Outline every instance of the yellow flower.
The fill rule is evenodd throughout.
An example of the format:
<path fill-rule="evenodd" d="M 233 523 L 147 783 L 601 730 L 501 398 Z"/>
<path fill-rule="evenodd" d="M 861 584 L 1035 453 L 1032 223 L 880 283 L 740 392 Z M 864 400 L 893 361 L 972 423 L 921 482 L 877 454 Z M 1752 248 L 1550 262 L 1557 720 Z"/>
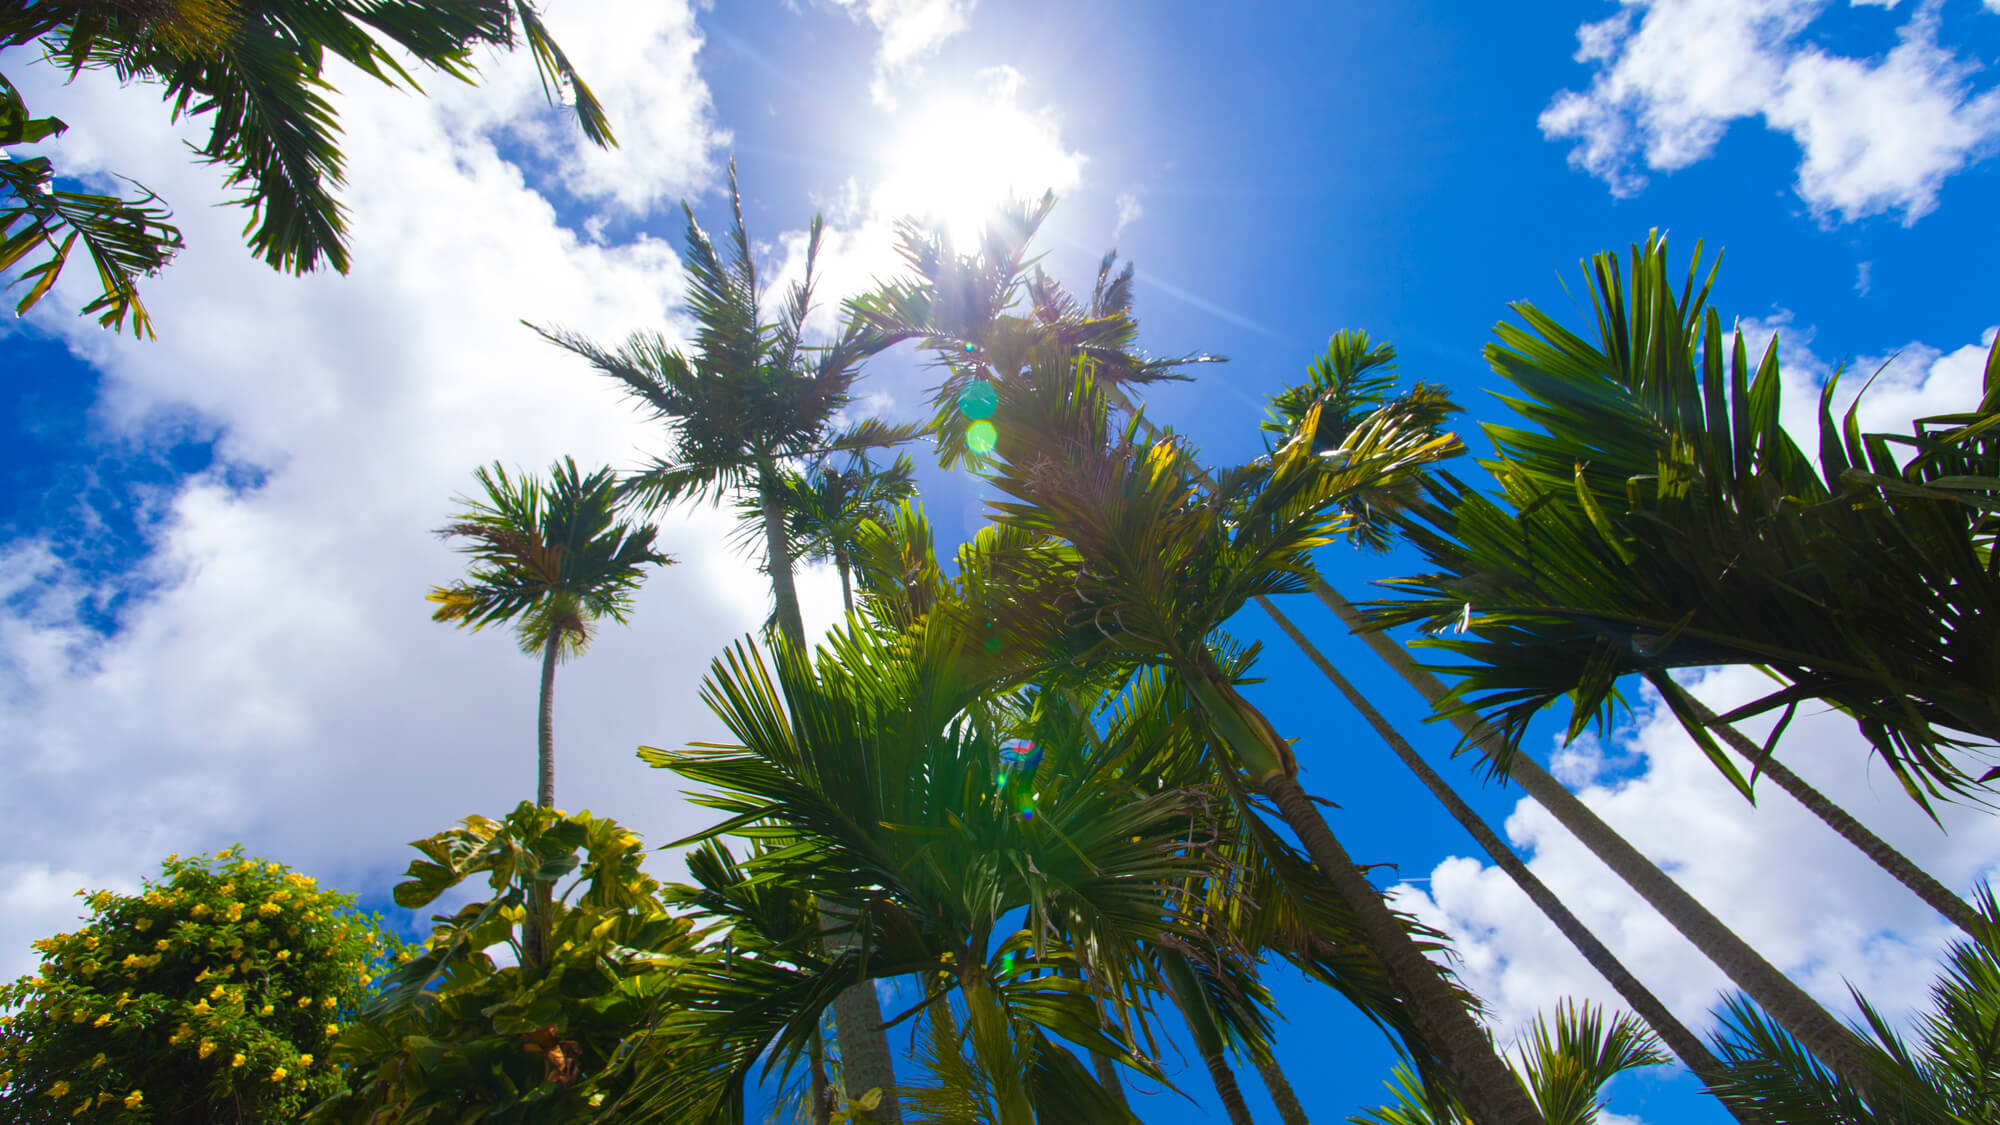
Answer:
<path fill-rule="evenodd" d="M 220 889 L 219 893 L 225 896 L 233 895 L 236 890 L 234 882 L 226 882 Z"/>
<path fill-rule="evenodd" d="M 57 1081 L 51 1086 L 47 1092 L 47 1096 L 53 1099 L 59 1099 L 67 1095 L 70 1089 L 69 1084 L 65 1081 Z"/>
<path fill-rule="evenodd" d="M 154 947 L 156 951 L 163 952 L 169 948 L 171 943 L 168 939 L 163 938 L 157 940 Z"/>
<path fill-rule="evenodd" d="M 274 1006 L 270 1004 L 266 1004 L 261 1007 L 259 1011 L 259 1016 L 268 1017 L 274 1014 Z"/>
<path fill-rule="evenodd" d="M 277 960 L 282 961 L 288 960 L 292 952 L 288 949 L 279 949 L 275 956 Z"/>
<path fill-rule="evenodd" d="M 192 1010 L 204 1016 L 210 1013 L 211 1009 L 207 997 L 199 1000 L 193 1005 Z"/>
<path fill-rule="evenodd" d="M 218 985 L 209 992 L 208 998 L 212 1000 L 219 1000 L 224 996 L 226 989 L 223 985 Z"/>
<path fill-rule="evenodd" d="M 89 1064 L 92 1069 L 101 1067 L 106 1063 L 107 1059 L 106 1055 L 102 1052 L 97 1052 Z"/>
<path fill-rule="evenodd" d="M 79 1116 L 90 1109 L 93 1103 L 92 1099 L 86 1098 L 77 1104 L 77 1105 L 71 1112 L 71 1116 Z"/>
<path fill-rule="evenodd" d="M 92 1027 L 104 1027 L 112 1022 L 112 1017 L 110 1013 L 102 1013 L 92 1023 Z"/>
<path fill-rule="evenodd" d="M 322 1008 L 331 1009 L 335 1007 L 337 1002 L 335 997 L 329 996 L 322 999 Z"/>
<path fill-rule="evenodd" d="M 94 935 L 87 935 L 84 939 L 82 943 L 86 949 L 94 950 L 99 946 L 99 939 Z"/>
<path fill-rule="evenodd" d="M 215 1050 L 216 1046 L 212 1040 L 203 1039 L 199 1045 L 198 1050 L 198 1058 L 205 1059 L 210 1056 Z"/>
<path fill-rule="evenodd" d="M 141 1091 L 135 1089 L 123 1099 L 123 1106 L 128 1110 L 137 1111 L 143 1102 L 143 1095 Z"/>
<path fill-rule="evenodd" d="M 151 918 L 143 918 L 134 922 L 133 927 L 135 931 L 142 933 L 150 929 L 153 923 Z"/>
<path fill-rule="evenodd" d="M 204 904 L 199 903 L 190 909 L 190 914 L 194 917 L 200 918 L 212 913 L 211 908 Z"/>
<path fill-rule="evenodd" d="M 314 1056 L 310 1053 L 303 1053 L 298 1056 L 297 1065 L 301 1067 L 309 1067 L 314 1062 Z"/>
<path fill-rule="evenodd" d="M 281 912 L 282 908 L 274 902 L 267 902 L 258 906 L 258 914 L 265 916 L 272 916 Z"/>
<path fill-rule="evenodd" d="M 285 1078 L 288 1072 L 284 1067 L 278 1067 L 273 1070 L 269 1079 L 272 1082 L 280 1082 Z"/>
<path fill-rule="evenodd" d="M 191 1036 L 192 1032 L 190 1027 L 185 1024 L 180 1025 L 169 1039 L 170 1045 L 177 1045 L 184 1041 Z"/>
<path fill-rule="evenodd" d="M 224 916 L 226 922 L 235 922 L 241 919 L 243 911 L 243 904 L 239 903 L 233 903 L 228 906 Z"/>
<path fill-rule="evenodd" d="M 238 1052 L 233 1055 L 230 1065 L 233 1068 L 239 1068 L 243 1066 L 247 1060 L 245 1054 Z"/>
<path fill-rule="evenodd" d="M 329 1037 L 337 1036 L 339 1029 L 339 1025 L 330 1023 L 324 1026 L 324 1032 Z"/>
<path fill-rule="evenodd" d="M 310 1003 L 310 997 L 306 996 L 301 996 L 298 1000 L 297 1006 L 301 1008 L 309 1007 Z"/>

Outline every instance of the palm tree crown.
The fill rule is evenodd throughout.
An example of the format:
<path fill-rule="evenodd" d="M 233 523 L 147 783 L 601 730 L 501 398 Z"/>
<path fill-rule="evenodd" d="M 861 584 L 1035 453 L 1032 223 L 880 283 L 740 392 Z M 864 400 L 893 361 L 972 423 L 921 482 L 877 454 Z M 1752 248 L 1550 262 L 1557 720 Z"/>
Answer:
<path fill-rule="evenodd" d="M 486 498 L 469 501 L 460 517 L 437 531 L 442 537 L 466 540 L 459 549 L 477 560 L 469 580 L 434 588 L 428 599 L 439 604 L 432 619 L 478 629 L 494 624 L 514 622 L 522 651 L 532 654 L 552 646 L 558 657 L 580 653 L 590 642 L 593 621 L 607 617 L 622 624 L 647 565 L 671 565 L 675 560 L 652 549 L 656 528 L 619 521 L 613 474 L 605 468 L 583 478 L 573 459 L 567 457 L 553 466 L 549 480 L 511 477 L 498 463 L 475 472 Z"/>

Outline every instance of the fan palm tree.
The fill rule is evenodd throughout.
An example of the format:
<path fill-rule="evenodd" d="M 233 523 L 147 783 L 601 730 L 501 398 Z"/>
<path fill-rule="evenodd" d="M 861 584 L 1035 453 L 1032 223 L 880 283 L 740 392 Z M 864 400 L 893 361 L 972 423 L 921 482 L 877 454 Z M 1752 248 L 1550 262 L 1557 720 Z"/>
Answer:
<path fill-rule="evenodd" d="M 1602 339 L 1593 346 L 1524 304 L 1515 307 L 1532 328 L 1505 326 L 1488 359 L 1526 395 L 1513 403 L 1545 433 L 1489 426 L 1502 457 L 1487 465 L 1503 488 L 1504 505 L 1446 477 L 1404 519 L 1437 572 L 1392 583 L 1408 595 L 1375 609 L 1376 624 L 1471 625 L 1470 634 L 1426 641 L 1461 657 L 1458 710 L 1479 714 L 1515 746 L 1532 716 L 1564 694 L 1572 698 L 1570 737 L 1617 706 L 1616 681 L 1636 673 L 1654 687 L 1719 770 L 1748 795 L 1749 781 L 1724 746 L 1731 747 L 1941 913 L 1972 933 L 1980 923 L 1971 907 L 1772 758 L 1778 738 L 1799 702 L 1818 697 L 1853 714 L 1913 798 L 1976 794 L 1977 783 L 1946 751 L 1962 744 L 1957 729 L 2000 735 L 1978 715 L 2000 674 L 1982 612 L 2000 589 L 1976 554 L 1985 517 L 1971 499 L 2000 495 L 2000 480 L 1954 470 L 1945 490 L 1923 484 L 1921 467 L 1904 476 L 1881 438 L 1862 439 L 1850 411 L 1843 434 L 1823 407 L 1821 467 L 1817 472 L 1778 423 L 1780 384 L 1775 342 L 1753 369 L 1740 333 L 1726 337 L 1695 262 L 1678 296 L 1667 279 L 1664 241 L 1655 238 L 1635 254 L 1629 288 L 1620 283 L 1616 255 L 1599 255 L 1591 274 Z M 1781 678 L 1781 689 L 1725 717 L 1711 714 L 1669 675 L 1673 668 L 1720 664 L 1765 666 Z M 1785 708 L 1768 744 L 1758 748 L 1728 725 L 1738 717 Z"/>
<path fill-rule="evenodd" d="M 669 455 L 623 480 L 623 492 L 653 510 L 678 502 L 744 496 L 761 508 L 766 570 L 772 583 L 777 629 L 797 648 L 806 646 L 794 576 L 783 475 L 798 462 L 896 444 L 914 436 L 914 430 L 867 419 L 837 432 L 834 427 L 865 360 L 888 341 L 851 321 L 832 344 L 815 348 L 805 340 L 823 228 L 818 215 L 810 223 L 803 277 L 790 288 L 778 322 L 769 325 L 762 318 L 756 269 L 732 160 L 729 177 L 733 224 L 730 257 L 726 262 L 684 203 L 690 310 L 697 324 L 692 350 L 678 349 L 659 333 L 638 332 L 614 352 L 570 332 L 534 328 L 548 340 L 583 357 L 671 430 Z M 857 988 L 835 1006 L 846 1074 L 865 1089 L 878 1086 L 889 1094 L 879 1120 L 895 1124 L 893 1065 L 874 991 Z"/>
<path fill-rule="evenodd" d="M 474 80 L 473 49 L 525 41 L 553 100 L 559 91 L 570 95 L 586 136 L 601 147 L 616 144 L 603 109 L 547 29 L 531 0 L 399 0 L 390 4 L 365 0 L 154 0 L 150 2 L 83 0 L 16 1 L 0 6 L 0 49 L 39 44 L 50 61 L 70 71 L 110 68 L 121 77 L 156 80 L 174 116 L 209 116 L 210 136 L 196 152 L 203 161 L 228 167 L 231 187 L 245 187 L 250 247 L 275 269 L 302 274 L 324 263 L 343 273 L 348 269 L 346 219 L 334 191 L 343 179 L 337 120 L 322 68 L 331 54 L 384 84 L 417 86 L 399 59 L 403 54 L 456 79 Z M 135 335 L 151 336 L 150 320 L 136 290 L 137 278 L 163 267 L 182 242 L 150 191 L 136 199 L 46 190 L 56 174 L 47 157 L 0 157 L 0 270 L 39 252 L 47 256 L 16 279 L 31 284 L 16 311 L 25 311 L 47 293 L 73 247 L 81 241 L 98 273 L 103 293 L 84 308 L 115 329 L 130 318 Z M 31 117 L 15 87 L 0 75 L 0 146 L 31 144 L 64 131 L 63 121 Z"/>
<path fill-rule="evenodd" d="M 454 521 L 437 530 L 441 537 L 466 541 L 459 549 L 477 560 L 468 580 L 433 588 L 427 599 L 438 604 L 432 619 L 477 629 L 494 624 L 513 623 L 522 651 L 542 657 L 538 715 L 537 802 L 543 808 L 554 808 L 553 688 L 557 662 L 580 653 L 590 644 L 594 622 L 607 617 L 622 624 L 647 565 L 671 565 L 674 560 L 652 549 L 656 528 L 618 520 L 614 476 L 608 468 L 583 477 L 571 457 L 555 463 L 547 480 L 513 478 L 498 464 L 475 473 L 485 498 L 461 501 L 468 506 Z M 530 898 L 527 947 L 530 963 L 539 963 L 550 886 L 542 883 Z"/>
<path fill-rule="evenodd" d="M 1519 1052 L 1517 1074 L 1550 1125 L 1595 1125 L 1603 1110 L 1599 1092 L 1617 1074 L 1641 1067 L 1661 1065 L 1670 1061 L 1648 1031 L 1629 1015 L 1606 1024 L 1602 1011 L 1587 1004 L 1564 1004 L 1557 1011 L 1553 1029 L 1538 1015 Z M 1393 1103 L 1348 1119 L 1356 1125 L 1469 1125 L 1478 1119 L 1468 1114 L 1460 1100 L 1445 1092 L 1432 1089 L 1405 1068 L 1399 1066 L 1389 1086 Z"/>

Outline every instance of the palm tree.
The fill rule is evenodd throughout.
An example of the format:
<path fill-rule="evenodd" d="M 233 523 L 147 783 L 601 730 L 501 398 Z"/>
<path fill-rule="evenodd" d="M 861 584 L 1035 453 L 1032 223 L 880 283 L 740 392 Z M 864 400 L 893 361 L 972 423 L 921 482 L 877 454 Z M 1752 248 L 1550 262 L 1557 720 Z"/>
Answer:
<path fill-rule="evenodd" d="M 835 418 L 848 404 L 861 361 L 888 344 L 882 337 L 851 322 L 830 345 L 815 348 L 805 341 L 823 225 L 818 215 L 810 223 L 804 274 L 790 289 L 777 324 L 766 324 L 761 315 L 757 275 L 732 160 L 729 177 L 734 228 L 726 262 L 684 203 L 690 310 L 698 326 L 691 351 L 682 351 L 658 333 L 637 332 L 614 352 L 569 332 L 534 328 L 547 339 L 587 359 L 601 373 L 613 379 L 653 417 L 672 426 L 669 454 L 623 481 L 622 491 L 654 511 L 673 503 L 744 495 L 761 509 L 766 571 L 771 579 L 778 631 L 799 649 L 806 645 L 794 578 L 783 476 L 798 462 L 892 445 L 914 436 L 914 430 L 867 419 L 836 433 Z M 854 989 L 835 1005 L 845 1074 L 863 1089 L 882 1088 L 886 1096 L 878 1121 L 898 1122 L 891 1057 L 873 989 Z"/>
<path fill-rule="evenodd" d="M 1669 1061 L 1645 1027 L 1628 1015 L 1606 1025 L 1602 1012 L 1588 1005 L 1565 1004 L 1558 1008 L 1553 1029 L 1538 1015 L 1520 1052 L 1517 1074 L 1550 1125 L 1595 1125 L 1604 1109 L 1598 1097 L 1603 1086 L 1620 1073 L 1640 1067 L 1662 1065 Z M 1468 1115 L 1461 1101 L 1446 1092 L 1432 1089 L 1400 1065 L 1389 1085 L 1393 1103 L 1348 1119 L 1356 1125 L 1469 1125 L 1477 1119 Z"/>
<path fill-rule="evenodd" d="M 0 50 L 39 43 L 50 60 L 69 70 L 110 68 L 123 77 L 157 80 L 174 117 L 210 115 L 210 136 L 196 152 L 202 160 L 229 168 L 229 185 L 248 189 L 240 203 L 250 209 L 249 244 L 273 268 L 300 274 L 326 263 L 344 274 L 349 265 L 344 212 L 333 191 L 343 178 L 337 120 L 322 67 L 328 54 L 389 85 L 417 85 L 400 60 L 406 55 L 451 77 L 472 82 L 476 47 L 526 42 L 553 101 L 559 90 L 570 95 L 586 137 L 602 147 L 616 144 L 603 109 L 547 29 L 531 0 L 410 0 L 390 5 L 366 0 L 278 0 L 248 5 L 231 0 L 168 0 L 107 3 L 100 0 L 41 0 L 0 9 Z M 137 278 L 163 267 L 182 242 L 150 191 L 137 199 L 44 190 L 56 175 L 47 157 L 0 157 L 0 270 L 38 251 L 48 256 L 17 279 L 32 283 L 16 311 L 24 311 L 46 294 L 76 241 L 88 250 L 104 291 L 83 310 L 116 329 L 130 316 L 135 335 L 151 336 L 150 320 L 136 290 Z M 64 130 L 55 118 L 31 119 L 15 87 L 0 74 L 0 147 L 34 143 Z"/>
<path fill-rule="evenodd" d="M 1267 467 L 1245 467 L 1201 488 L 1192 458 L 1171 438 L 1139 446 L 1130 427 L 1114 438 L 1099 374 L 1109 386 L 1171 376 L 1177 362 L 1137 358 L 1128 284 L 1107 285 L 1111 262 L 1107 257 L 1092 306 L 1041 298 L 1057 289 L 1043 281 L 1028 317 L 1008 313 L 1022 291 L 1023 247 L 1052 202 L 988 228 L 982 255 L 958 259 L 938 240 L 906 228 L 904 255 L 919 277 L 854 302 L 855 318 L 895 337 L 921 339 L 938 351 L 946 376 L 936 395 L 941 458 L 976 456 L 1012 501 L 994 505 L 1000 518 L 1028 538 L 977 615 L 986 619 L 990 642 L 1014 660 L 1169 667 L 1203 713 L 1220 748 L 1215 767 L 1240 792 L 1253 788 L 1272 800 L 1351 911 L 1451 1080 L 1496 1121 L 1538 1120 L 1460 999 L 1418 949 L 1335 838 L 1299 784 L 1288 744 L 1222 673 L 1209 636 L 1251 596 L 1304 588 L 1309 553 L 1340 523 L 1339 506 L 1367 487 L 1386 487 L 1455 449 L 1455 440 L 1424 433 L 1411 419 L 1385 416 L 1346 437 L 1333 457 L 1295 440 Z M 986 418 L 968 419 L 961 402 L 977 386 Z M 1060 606 L 1064 627 L 1050 630 L 1045 615 L 1022 608 Z"/>
<path fill-rule="evenodd" d="M 1379 711 L 1273 601 L 1260 596 L 1258 604 L 1455 819 L 1657 1035 L 1713 1091 L 1725 1077 L 1723 1067 L 1697 1036 L 1611 952 L 1427 762 Z M 1458 409 L 1442 387 L 1421 383 L 1396 396 L 1395 348 L 1387 342 L 1376 343 L 1360 332 L 1336 332 L 1322 357 L 1309 368 L 1307 380 L 1272 397 L 1272 417 L 1262 428 L 1278 436 L 1299 432 L 1308 410 L 1317 405 L 1322 413 L 1312 435 L 1315 449 L 1333 448 L 1376 408 L 1397 409 L 1433 430 Z M 1349 504 L 1349 538 L 1368 550 L 1385 550 L 1392 541 L 1394 521 L 1387 517 L 1421 500 L 1413 482 L 1397 493 L 1377 491 L 1361 504 Z M 1725 1102 L 1725 1107 L 1742 1118 L 1739 1109 Z"/>
<path fill-rule="evenodd" d="M 1856 1030 L 1867 1036 L 1871 1083 L 1865 1090 L 1839 1080 L 1753 1005 L 1739 997 L 1732 1000 L 1717 1046 L 1733 1072 L 1729 1095 L 1753 1105 L 1776 1121 L 1808 1121 L 1830 1125 L 1869 1125 L 1886 1120 L 1921 1125 L 1955 1125 L 2000 1119 L 2000 922 L 1990 890 L 1981 889 L 1980 914 L 1987 922 L 1979 937 L 1953 943 L 1945 970 L 1933 986 L 1931 1009 L 1915 1019 L 1915 1044 L 1911 1044 L 1860 995 L 1855 994 L 1866 1024 Z"/>
<path fill-rule="evenodd" d="M 468 508 L 437 534 L 466 541 L 460 550 L 478 560 L 468 580 L 434 588 L 427 599 L 439 604 L 432 619 L 477 629 L 493 624 L 513 623 L 522 651 L 542 657 L 538 722 L 537 802 L 543 808 L 554 808 L 553 687 L 557 661 L 580 654 L 591 642 L 593 622 L 606 617 L 623 624 L 646 565 L 671 565 L 674 560 L 652 549 L 656 528 L 618 520 L 613 473 L 607 467 L 583 478 L 573 459 L 566 457 L 552 468 L 549 480 L 513 479 L 498 463 L 475 474 L 485 493 L 484 500 L 464 500 Z M 530 898 L 526 946 L 530 964 L 540 963 L 550 887 L 544 882 Z"/>
<path fill-rule="evenodd" d="M 1997 682 L 1979 640 L 1982 607 L 2000 588 L 1971 557 L 1983 515 L 1922 485 L 1920 475 L 1862 481 L 1851 464 L 1884 440 L 1860 438 L 1849 413 L 1847 447 L 1828 414 L 1822 421 L 1824 481 L 1778 424 L 1780 386 L 1775 341 L 1753 374 L 1741 335 L 1726 339 L 1694 265 L 1678 299 L 1667 281 L 1664 242 L 1656 238 L 1636 254 L 1628 299 L 1613 255 L 1599 256 L 1592 277 L 1605 337 L 1594 347 L 1525 305 L 1516 307 L 1534 331 L 1506 326 L 1488 358 L 1527 395 L 1515 404 L 1546 433 L 1488 427 L 1503 456 L 1489 465 L 1504 491 L 1505 506 L 1449 478 L 1402 517 L 1438 572 L 1395 582 L 1408 596 L 1375 609 L 1374 623 L 1472 624 L 1471 635 L 1428 642 L 1463 657 L 1460 710 L 1480 714 L 1514 746 L 1532 716 L 1564 694 L 1573 698 L 1569 735 L 1615 708 L 1614 683 L 1630 673 L 1645 677 L 1726 777 L 1748 794 L 1748 780 L 1715 735 L 1928 903 L 1971 933 L 1980 923 L 1968 905 L 1772 758 L 1778 736 L 1801 700 L 1820 697 L 1852 713 L 1913 797 L 1973 793 L 1976 783 L 1941 750 L 1961 743 L 1933 724 L 1977 730 L 1978 695 Z M 1732 663 L 1767 666 L 1785 682 L 1779 691 L 1727 716 L 1714 716 L 1668 675 L 1676 667 Z M 1728 723 L 1777 706 L 1786 709 L 1768 744 L 1758 748 Z M 1954 470 L 1954 487 L 1975 496 L 1982 478 Z"/>
<path fill-rule="evenodd" d="M 794 558 L 805 561 L 826 560 L 833 562 L 840 578 L 844 605 L 850 615 L 855 612 L 852 578 L 854 541 L 862 522 L 883 519 L 894 506 L 915 497 L 914 466 L 906 455 L 900 455 L 885 469 L 877 470 L 864 456 L 856 456 L 843 470 L 824 463 L 804 473 L 787 473 L 781 478 Z"/>
<path fill-rule="evenodd" d="M 1076 755 L 1041 777 L 1026 815 L 996 786 L 998 742 L 985 727 L 967 645 L 949 629 L 932 626 L 911 639 L 837 629 L 812 665 L 780 634 L 774 670 L 748 645 L 715 663 L 703 693 L 737 743 L 675 751 L 644 749 L 641 756 L 707 787 L 699 799 L 727 817 L 709 833 L 742 832 L 770 839 L 776 846 L 744 865 L 756 883 L 810 887 L 818 900 L 843 905 L 855 940 L 826 959 L 796 947 L 782 959 L 759 958 L 749 971 L 771 975 L 769 982 L 715 980 L 718 999 L 705 1005 L 732 1026 L 760 1026 L 765 1037 L 740 1060 L 746 1070 L 766 1047 L 797 1052 L 812 1035 L 821 1006 L 856 982 L 890 976 L 948 979 L 950 991 L 934 990 L 910 1014 L 957 996 L 965 1005 L 967 1043 L 990 1084 L 986 1094 L 1001 1125 L 1064 1121 L 1133 1121 L 1055 1036 L 1158 1077 L 1156 1068 L 1098 1030 L 1095 1009 L 1078 985 L 1076 948 L 1035 928 L 1010 933 L 998 927 L 1016 909 L 1040 918 L 1062 897 L 1086 902 L 1101 928 L 1154 934 L 1174 924 L 1147 889 L 1171 883 L 1195 859 L 1178 846 L 1197 807 L 1179 790 L 1151 791 L 1090 776 L 1094 764 Z M 676 1093 L 675 1110 L 698 1119 L 703 1091 Z"/>

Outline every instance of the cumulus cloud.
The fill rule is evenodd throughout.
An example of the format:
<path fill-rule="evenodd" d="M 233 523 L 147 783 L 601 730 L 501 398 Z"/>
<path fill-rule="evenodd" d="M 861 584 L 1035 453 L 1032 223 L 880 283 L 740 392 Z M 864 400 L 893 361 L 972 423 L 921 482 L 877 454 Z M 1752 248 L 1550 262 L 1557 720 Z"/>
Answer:
<path fill-rule="evenodd" d="M 1604 742 L 1588 736 L 1551 752 L 1550 769 L 1602 817 L 1778 966 L 1830 1007 L 1851 1017 L 1850 983 L 1899 1021 L 1922 1004 L 1941 952 L 1957 931 L 1767 781 L 1755 807 L 1739 798 L 1649 691 L 1633 721 Z M 1496 866 L 1460 855 L 1438 864 L 1425 887 L 1405 883 L 1392 892 L 1397 904 L 1452 933 L 1466 984 L 1490 1003 L 1503 1040 L 1516 1034 L 1560 996 L 1587 998 L 1618 1008 L 1620 1000 Z M 1969 898 L 1976 884 L 2000 874 L 2000 816 L 1965 806 L 1940 806 L 1941 828 L 1910 801 L 1847 716 L 1823 708 L 1799 713 L 1777 750 L 1794 770 L 1948 886 Z M 1729 985 L 1723 976 L 1532 801 L 1522 800 L 1505 822 L 1505 834 L 1533 869 L 1678 1016 L 1698 1030 L 1712 1027 L 1711 1011 Z M 1863 400 L 1862 423 L 1869 429 L 1901 429 L 1914 417 L 1963 409 L 1978 393 L 1985 349 L 2000 329 L 1987 329 L 1981 344 L 1945 351 L 1915 343 L 1902 349 Z M 1746 334 L 1778 334 L 1786 379 L 1787 425 L 1797 437 L 1811 441 L 1818 384 L 1832 370 L 1785 314 L 1766 322 L 1745 322 Z M 1720 714 L 1769 691 L 1769 682 L 1750 669 L 1727 669 L 1693 675 L 1688 686 Z M 1768 734 L 1771 718 L 1741 723 L 1743 732 L 1760 741 Z"/>
<path fill-rule="evenodd" d="M 882 36 L 875 60 L 876 70 L 870 93 L 879 106 L 891 107 L 897 103 L 896 89 L 919 74 L 922 62 L 937 52 L 947 40 L 965 30 L 978 0 L 832 0 L 835 4 L 873 25 Z"/>
<path fill-rule="evenodd" d="M 60 162 L 135 176 L 174 202 L 190 249 L 146 290 L 161 339 L 140 345 L 68 315 L 89 294 L 67 279 L 34 319 L 103 375 L 92 441 L 111 450 L 194 429 L 216 435 L 216 466 L 162 488 L 142 516 L 146 557 L 117 573 L 66 569 L 50 536 L 0 544 L 1 735 L 15 764 L 0 810 L 12 830 L 0 850 L 8 910 L 0 911 L 0 977 L 28 967 L 27 941 L 68 923 L 78 886 L 132 888 L 167 852 L 209 850 L 237 841 L 344 887 L 380 892 L 408 858 L 402 844 L 472 812 L 499 813 L 532 793 L 537 670 L 504 633 L 467 633 L 430 622 L 424 592 L 463 573 L 464 560 L 432 535 L 485 461 L 541 471 L 558 455 L 627 468 L 658 447 L 660 436 L 602 379 L 517 324 L 522 316 L 613 340 L 640 326 L 680 331 L 681 268 L 670 246 L 652 239 L 588 245 L 564 226 L 549 193 L 645 207 L 648 193 L 559 133 L 524 57 L 494 59 L 485 88 L 437 81 L 428 100 L 339 74 L 356 266 L 351 276 L 280 277 L 250 258 L 216 170 L 195 166 L 146 93 L 91 73 L 67 87 L 45 66 L 17 73 L 33 106 L 73 123 Z M 764 619 L 768 596 L 758 573 L 724 544 L 730 513 L 708 510 L 664 516 L 662 544 L 681 564 L 650 575 L 629 628 L 604 627 L 591 651 L 561 667 L 556 685 L 558 801 L 625 820 L 660 843 L 706 820 L 678 797 L 679 783 L 636 762 L 636 744 L 675 745 L 721 733 L 695 696 L 709 657 Z M 667 187 L 702 183 L 720 140 L 695 63 L 700 40 L 684 4 L 666 4 L 643 15 L 575 8 L 556 29 L 603 93 L 623 86 L 612 115 L 642 176 Z M 558 163 L 506 160 L 503 130 L 544 115 Z M 825 621 L 839 603 L 830 574 L 804 581 L 808 612 Z M 108 633 L 92 612 L 121 588 L 139 588 Z"/>
<path fill-rule="evenodd" d="M 1938 44 L 1939 4 L 1934 0 L 1919 5 L 1883 55 L 1872 59 L 1834 54 L 1802 37 L 1826 7 L 1821 0 L 1627 0 L 1625 11 L 1579 28 L 1577 59 L 1596 71 L 1588 90 L 1560 92 L 1538 119 L 1545 137 L 1574 141 L 1569 162 L 1606 182 L 1617 195 L 1634 194 L 1647 184 L 1636 164 L 1661 173 L 1678 170 L 1708 157 L 1733 121 L 1752 117 L 1793 138 L 1802 150 L 1795 189 L 1816 214 L 1846 221 L 1897 211 L 1908 224 L 1934 208 L 1944 179 L 1989 154 L 2000 131 L 2000 90 L 1974 88 L 1978 64 Z"/>
<path fill-rule="evenodd" d="M 1144 214 L 1144 209 L 1136 194 L 1129 192 L 1122 192 L 1116 198 L 1117 214 L 1112 236 L 1114 243 L 1130 224 L 1139 220 Z"/>

